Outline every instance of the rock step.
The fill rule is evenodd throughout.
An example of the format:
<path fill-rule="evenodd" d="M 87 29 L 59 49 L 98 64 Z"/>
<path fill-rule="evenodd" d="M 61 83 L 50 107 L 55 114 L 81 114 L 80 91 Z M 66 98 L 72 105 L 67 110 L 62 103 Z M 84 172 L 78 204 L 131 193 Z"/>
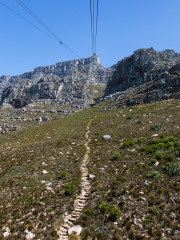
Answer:
<path fill-rule="evenodd" d="M 82 174 L 81 181 L 82 181 L 80 187 L 81 185 L 81 193 L 76 199 L 74 202 L 74 208 L 75 208 L 71 214 L 66 214 L 64 217 L 64 223 L 61 228 L 59 232 L 58 231 L 59 236 L 59 240 L 69 239 L 68 236 L 68 230 L 73 226 L 75 221 L 78 219 L 81 214 L 84 207 L 85 207 L 88 196 L 91 192 L 91 184 L 89 180 L 88 182 L 88 177 L 89 173 L 88 171 L 87 164 L 89 160 L 89 157 L 90 149 L 88 145 L 90 141 L 89 136 L 89 126 L 91 122 L 89 122 L 86 132 L 86 144 L 85 142 L 86 149 L 87 151 L 85 155 L 80 169 Z"/>
<path fill-rule="evenodd" d="M 63 228 L 69 229 L 71 226 L 67 224 L 63 224 Z"/>

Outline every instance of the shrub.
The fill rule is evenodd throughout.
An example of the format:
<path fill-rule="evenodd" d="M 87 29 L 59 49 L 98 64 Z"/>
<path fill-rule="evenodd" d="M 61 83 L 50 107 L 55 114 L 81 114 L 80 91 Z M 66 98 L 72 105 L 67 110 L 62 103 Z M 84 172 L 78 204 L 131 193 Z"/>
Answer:
<path fill-rule="evenodd" d="M 154 164 L 158 161 L 156 159 L 152 159 L 151 162 L 151 164 Z"/>
<path fill-rule="evenodd" d="M 170 167 L 171 167 L 171 163 L 169 162 L 167 162 L 165 166 L 166 166 L 166 169 Z"/>
<path fill-rule="evenodd" d="M 161 160 L 163 157 L 163 153 L 160 151 L 159 150 L 156 154 L 156 158 L 159 160 Z"/>
<path fill-rule="evenodd" d="M 158 138 L 154 139 L 151 139 L 148 144 L 151 145 L 160 143 L 162 141 Z"/>
<path fill-rule="evenodd" d="M 70 195 L 74 194 L 76 190 L 76 186 L 72 184 L 66 184 L 68 185 L 64 186 L 65 195 L 69 196 Z"/>
<path fill-rule="evenodd" d="M 160 139 L 165 139 L 165 134 L 161 134 L 160 137 Z"/>
<path fill-rule="evenodd" d="M 164 141 L 165 143 L 172 142 L 174 138 L 172 137 L 168 137 L 164 139 Z"/>
<path fill-rule="evenodd" d="M 59 176 L 60 174 L 59 178 L 61 179 L 65 178 L 66 174 L 67 175 L 66 171 L 62 170 L 61 172 L 60 170 Z"/>
<path fill-rule="evenodd" d="M 101 204 L 101 212 L 104 214 L 108 212 L 109 208 L 108 204 L 104 202 Z"/>
<path fill-rule="evenodd" d="M 128 142 L 124 142 L 122 146 L 124 148 L 129 147 L 129 146 Z"/>
<path fill-rule="evenodd" d="M 141 146 L 140 151 L 145 152 L 147 149 L 147 147 L 142 147 Z"/>
<path fill-rule="evenodd" d="M 146 177 L 151 178 L 153 178 L 159 176 L 159 172 L 157 171 L 152 170 L 148 172 L 146 176 Z"/>
<path fill-rule="evenodd" d="M 84 212 L 85 215 L 91 216 L 95 215 L 95 211 L 92 209 L 85 209 Z"/>
<path fill-rule="evenodd" d="M 166 166 L 166 169 L 167 173 L 169 176 L 173 176 L 178 175 L 176 176 L 180 175 L 180 163 L 171 163 L 171 164 Z"/>
<path fill-rule="evenodd" d="M 174 147 L 174 143 L 172 142 L 167 142 L 166 145 L 166 149 L 173 147 Z"/>
<path fill-rule="evenodd" d="M 157 215 L 158 211 L 156 208 L 150 207 L 149 206 L 148 211 L 149 213 L 155 215 Z"/>
<path fill-rule="evenodd" d="M 120 212 L 118 207 L 114 206 L 115 207 L 112 207 L 110 212 L 109 219 L 112 221 L 116 221 L 120 216 Z"/>
<path fill-rule="evenodd" d="M 151 154 L 155 151 L 155 145 L 153 145 L 149 147 L 148 146 L 147 151 L 150 155 Z"/>
<path fill-rule="evenodd" d="M 166 154 L 165 159 L 168 161 L 173 161 L 174 159 L 174 155 L 172 154 Z"/>
<path fill-rule="evenodd" d="M 135 145 L 135 142 L 133 141 L 128 141 L 129 146 L 131 146 Z"/>
<path fill-rule="evenodd" d="M 150 126 L 150 131 L 155 131 L 159 130 L 162 126 L 157 124 Z"/>
<path fill-rule="evenodd" d="M 58 146 L 62 146 L 63 145 L 63 141 L 61 140 L 60 139 L 57 143 Z"/>
<path fill-rule="evenodd" d="M 156 145 L 156 149 L 164 149 L 165 148 L 165 144 L 163 143 L 159 143 Z"/>
<path fill-rule="evenodd" d="M 140 144 L 144 141 L 140 138 L 138 138 L 137 141 L 137 143 L 141 143 Z"/>
<path fill-rule="evenodd" d="M 174 147 L 169 147 L 168 149 L 168 153 L 174 153 Z"/>
<path fill-rule="evenodd" d="M 180 147 L 180 143 L 179 139 L 174 142 L 174 147 Z"/>
<path fill-rule="evenodd" d="M 114 160 L 119 159 L 121 158 L 121 154 L 119 153 L 114 153 L 112 156 L 113 161 Z"/>
<path fill-rule="evenodd" d="M 122 146 L 124 148 L 129 147 L 135 145 L 135 142 L 131 140 L 132 141 L 124 142 Z"/>

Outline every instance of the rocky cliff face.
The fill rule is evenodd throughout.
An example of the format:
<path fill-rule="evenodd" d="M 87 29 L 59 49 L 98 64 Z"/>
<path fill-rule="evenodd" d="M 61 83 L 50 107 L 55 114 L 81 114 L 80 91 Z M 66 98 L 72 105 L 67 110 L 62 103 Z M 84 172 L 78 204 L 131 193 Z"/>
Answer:
<path fill-rule="evenodd" d="M 11 77 L 10 76 L 6 76 L 4 75 L 0 77 L 0 97 L 1 97 L 3 90 L 4 89 L 10 85 L 12 83 L 9 81 Z"/>
<path fill-rule="evenodd" d="M 105 97 L 98 101 L 103 101 L 107 99 L 110 99 L 116 108 L 117 107 L 127 105 L 132 105 L 164 100 L 171 99 L 171 98 L 180 99 L 180 54 L 176 53 L 172 50 L 166 50 L 161 52 L 157 52 L 151 48 L 149 49 L 141 49 L 134 52 L 134 54 L 128 57 L 117 63 L 115 67 L 115 71 L 107 86 L 106 93 Z"/>
<path fill-rule="evenodd" d="M 79 108 L 83 108 L 93 103 L 95 98 L 101 97 L 106 86 L 105 97 L 99 101 L 110 98 L 113 101 L 120 100 L 129 104 L 148 102 L 171 98 L 180 98 L 180 54 L 172 50 L 165 50 L 161 52 L 157 52 L 152 48 L 147 49 L 140 49 L 134 52 L 134 54 L 122 60 L 111 68 L 104 68 L 99 62 L 99 58 L 95 55 L 89 58 L 59 63 L 45 67 L 39 67 L 30 72 L 18 76 L 10 77 L 4 76 L 0 78 L 0 105 L 9 105 L 19 108 L 31 103 L 41 102 L 51 104 L 55 103 L 60 104 L 67 104 L 73 107 Z"/>
<path fill-rule="evenodd" d="M 112 78 L 109 82 L 106 91 L 106 95 L 108 95 L 117 92 L 124 91 L 131 87 L 139 86 L 145 83 L 158 80 L 162 78 L 172 66 L 176 65 L 177 62 L 180 61 L 180 54 L 176 53 L 172 50 L 166 50 L 161 52 L 157 52 L 152 48 L 148 49 L 140 49 L 134 52 L 134 54 L 124 59 L 117 63 L 115 72 Z"/>
<path fill-rule="evenodd" d="M 109 68 L 105 68 L 101 65 L 100 65 L 98 56 L 95 55 L 89 58 L 58 63 L 57 64 L 45 67 L 39 67 L 30 72 L 17 76 L 8 79 L 12 84 L 3 90 L 1 98 L 0 105 L 4 104 L 10 104 L 16 108 L 23 107 L 30 103 L 35 102 L 45 102 L 49 103 L 70 104 L 79 108 L 85 107 L 89 104 L 93 103 L 93 100 L 96 94 L 96 90 L 91 90 L 95 86 L 103 90 L 104 89 L 109 78 L 113 74 L 113 69 Z"/>

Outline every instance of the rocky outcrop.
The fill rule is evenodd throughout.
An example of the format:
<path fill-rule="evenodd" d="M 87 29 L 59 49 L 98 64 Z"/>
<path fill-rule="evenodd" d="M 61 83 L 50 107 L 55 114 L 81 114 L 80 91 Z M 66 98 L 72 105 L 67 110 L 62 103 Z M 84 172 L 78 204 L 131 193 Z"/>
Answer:
<path fill-rule="evenodd" d="M 11 77 L 10 76 L 6 76 L 4 75 L 0 77 L 0 97 L 1 97 L 3 90 L 4 89 L 10 85 L 12 83 L 9 81 Z"/>
<path fill-rule="evenodd" d="M 157 52 L 151 48 L 149 49 L 142 49 L 135 51 L 133 55 L 122 60 L 116 65 L 116 69 L 112 77 L 108 83 L 105 97 L 99 100 L 99 102 L 110 99 L 114 105 L 116 107 L 146 103 L 156 101 L 166 100 L 171 98 L 180 99 L 180 54 L 176 53 L 172 50 L 166 50 L 161 52 Z"/>
<path fill-rule="evenodd" d="M 11 131 L 16 131 L 18 128 L 18 126 L 16 126 L 6 123 L 2 124 L 0 124 L 0 134 L 3 133 L 1 134 L 7 133 Z"/>
<path fill-rule="evenodd" d="M 108 95 L 117 92 L 124 91 L 131 87 L 139 86 L 145 83 L 158 80 L 164 78 L 164 75 L 166 75 L 168 70 L 180 61 L 180 54 L 176 53 L 172 50 L 166 50 L 161 52 L 157 52 L 152 48 L 147 49 L 140 49 L 134 52 L 134 54 L 122 60 L 116 65 L 116 69 L 111 79 L 108 83 L 106 91 L 106 95 Z"/>
<path fill-rule="evenodd" d="M 54 103 L 65 104 L 69 104 L 73 106 L 77 106 L 79 108 L 84 108 L 89 104 L 93 103 L 93 91 L 90 91 L 92 85 L 93 86 L 105 88 L 107 81 L 114 71 L 110 68 L 105 68 L 101 65 L 100 65 L 98 56 L 95 55 L 89 58 L 58 63 L 57 64 L 45 67 L 39 67 L 30 72 L 18 76 L 12 77 L 8 80 L 12 82 L 10 86 L 4 89 L 1 98 L 0 105 L 9 104 L 13 106 L 18 108 L 23 107 L 33 102 L 41 102 L 50 104 Z"/>

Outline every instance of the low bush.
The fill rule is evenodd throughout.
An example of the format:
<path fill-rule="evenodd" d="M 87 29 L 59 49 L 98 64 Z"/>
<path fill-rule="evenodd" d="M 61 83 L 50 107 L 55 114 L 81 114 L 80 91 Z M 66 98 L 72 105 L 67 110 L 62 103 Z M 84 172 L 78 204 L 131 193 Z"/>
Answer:
<path fill-rule="evenodd" d="M 175 175 L 179 176 L 180 174 L 180 163 L 170 163 L 172 164 L 168 164 L 166 167 L 166 171 L 169 176 L 177 176 Z"/>
<path fill-rule="evenodd" d="M 109 218 L 111 221 L 116 221 L 120 216 L 120 211 L 118 207 L 115 206 L 111 208 Z"/>
<path fill-rule="evenodd" d="M 159 152 L 156 152 L 156 159 L 161 160 L 163 157 L 163 153 L 161 151 L 157 151 Z"/>
<path fill-rule="evenodd" d="M 64 179 L 65 178 L 67 174 L 66 171 L 62 170 L 63 171 L 60 171 L 59 175 L 59 179 Z"/>
<path fill-rule="evenodd" d="M 63 141 L 61 140 L 60 139 L 57 143 L 58 146 L 62 146 L 63 145 Z"/>
<path fill-rule="evenodd" d="M 154 164 L 158 161 L 156 159 L 152 159 L 151 162 L 151 164 Z"/>
<path fill-rule="evenodd" d="M 101 205 L 100 210 L 103 214 L 107 213 L 109 209 L 109 207 L 107 203 L 105 202 L 104 201 Z"/>
<path fill-rule="evenodd" d="M 152 170 L 148 172 L 146 176 L 148 178 L 153 178 L 159 176 L 159 172 L 157 171 Z"/>
<path fill-rule="evenodd" d="M 113 161 L 114 160 L 119 159 L 121 158 L 121 154 L 117 152 L 118 153 L 114 153 L 112 156 Z"/>
<path fill-rule="evenodd" d="M 137 141 L 137 143 L 141 143 L 140 144 L 144 141 L 140 138 L 138 138 Z"/>
<path fill-rule="evenodd" d="M 65 195 L 69 196 L 70 195 L 74 194 L 76 190 L 76 186 L 72 184 L 66 184 L 68 185 L 64 186 Z"/>
<path fill-rule="evenodd" d="M 129 146 L 131 146 L 135 145 L 135 142 L 133 141 L 128 141 Z"/>
<path fill-rule="evenodd" d="M 174 154 L 166 154 L 165 159 L 168 161 L 173 161 L 174 159 Z"/>

